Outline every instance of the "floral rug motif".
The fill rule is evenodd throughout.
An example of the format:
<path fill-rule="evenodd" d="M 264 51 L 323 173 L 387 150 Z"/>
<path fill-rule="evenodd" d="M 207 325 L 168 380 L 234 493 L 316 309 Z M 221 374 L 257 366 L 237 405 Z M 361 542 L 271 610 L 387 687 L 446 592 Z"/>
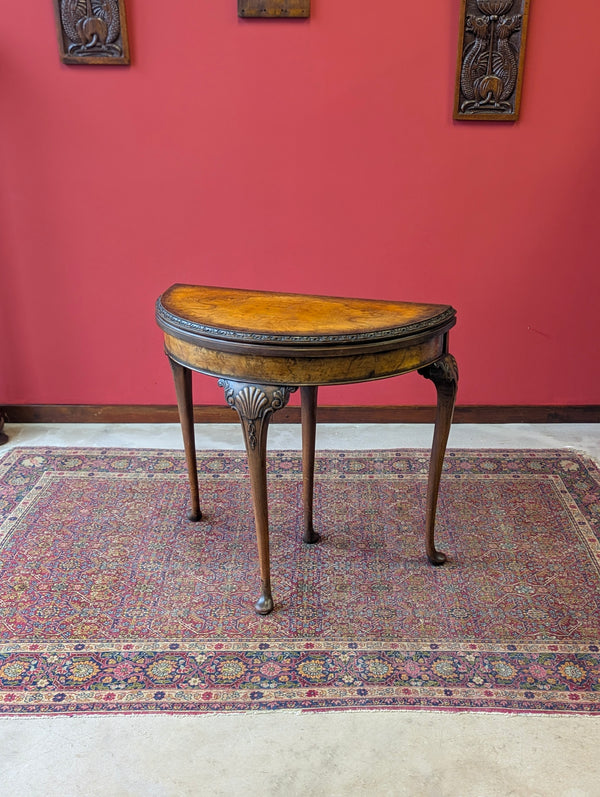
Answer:
<path fill-rule="evenodd" d="M 315 526 L 324 539 L 312 547 L 301 543 L 301 460 L 298 452 L 269 452 L 269 500 L 274 613 L 260 618 L 252 609 L 259 590 L 258 565 L 245 453 L 206 451 L 198 454 L 203 522 L 187 521 L 188 483 L 182 451 L 104 449 L 18 448 L 0 457 L 0 714 L 51 714 L 163 712 L 188 713 L 259 710 L 422 709 L 600 714 L 600 472 L 594 462 L 572 451 L 448 451 L 439 499 L 436 542 L 449 561 L 437 569 L 425 561 L 423 532 L 429 451 L 316 452 Z"/>

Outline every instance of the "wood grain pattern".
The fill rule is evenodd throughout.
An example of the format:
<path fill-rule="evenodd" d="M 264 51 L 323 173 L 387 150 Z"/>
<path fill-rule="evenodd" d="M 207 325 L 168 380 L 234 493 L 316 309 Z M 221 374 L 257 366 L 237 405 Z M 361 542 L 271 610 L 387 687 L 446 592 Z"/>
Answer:
<path fill-rule="evenodd" d="M 442 355 L 444 346 L 444 334 L 439 335 L 415 345 L 407 346 L 390 351 L 356 354 L 352 352 L 342 353 L 338 356 L 290 356 L 282 357 L 254 354 L 224 352 L 205 346 L 197 346 L 169 335 L 165 335 L 165 346 L 172 358 L 196 371 L 218 377 L 229 377 L 244 380 L 286 385 L 327 385 L 356 383 L 370 381 L 409 372 L 428 362 L 432 362 Z"/>
<path fill-rule="evenodd" d="M 327 342 L 336 343 L 357 342 L 415 334 L 424 329 L 428 330 L 454 317 L 455 312 L 447 305 L 357 299 L 345 297 L 311 296 L 308 303 L 305 295 L 223 288 L 208 286 L 174 285 L 164 293 L 157 304 L 157 319 L 160 326 L 173 324 L 177 331 L 191 330 L 196 340 L 201 335 L 218 337 L 220 341 L 235 340 L 251 343 L 320 345 Z M 252 329 L 248 328 L 248 318 L 252 318 Z"/>

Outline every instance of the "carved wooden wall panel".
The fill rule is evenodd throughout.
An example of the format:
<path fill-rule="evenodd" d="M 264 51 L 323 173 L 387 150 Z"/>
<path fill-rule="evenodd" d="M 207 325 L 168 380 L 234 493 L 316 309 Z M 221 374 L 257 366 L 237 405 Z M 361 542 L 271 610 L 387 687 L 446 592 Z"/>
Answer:
<path fill-rule="evenodd" d="M 283 18 L 287 17 L 300 18 L 305 18 L 310 16 L 310 0 L 238 0 L 238 17 L 244 17 Z"/>
<path fill-rule="evenodd" d="M 124 0 L 54 0 L 57 29 L 61 61 L 68 64 L 129 64 L 130 60 Z"/>
<path fill-rule="evenodd" d="M 460 120 L 494 120 L 515 121 L 519 115 L 527 25 L 530 0 L 462 0 L 455 96 L 454 118 Z"/>

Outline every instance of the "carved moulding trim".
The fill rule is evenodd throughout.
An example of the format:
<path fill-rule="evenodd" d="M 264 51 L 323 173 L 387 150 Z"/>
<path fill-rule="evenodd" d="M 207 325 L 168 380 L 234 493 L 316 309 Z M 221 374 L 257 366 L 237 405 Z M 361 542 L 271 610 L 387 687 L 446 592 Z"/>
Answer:
<path fill-rule="evenodd" d="M 454 120 L 464 120 L 516 121 L 519 117 L 527 30 L 530 0 L 462 0 L 459 28 L 459 38 L 455 93 Z"/>
<path fill-rule="evenodd" d="M 178 329 L 221 339 L 230 339 L 243 342 L 287 343 L 314 344 L 346 342 L 366 342 L 397 337 L 406 337 L 424 330 L 429 331 L 436 327 L 445 323 L 455 317 L 456 311 L 450 306 L 437 316 L 427 320 L 410 324 L 406 324 L 393 328 L 362 333 L 330 335 L 294 335 L 259 333 L 229 329 L 216 328 L 188 320 L 179 316 L 172 314 L 163 307 L 159 298 L 156 304 L 156 319 L 169 325 L 169 330 L 174 332 Z"/>
<path fill-rule="evenodd" d="M 54 0 L 56 23 L 61 61 L 66 64 L 117 65 L 129 65 L 130 59 L 125 4 L 125 0 Z"/>

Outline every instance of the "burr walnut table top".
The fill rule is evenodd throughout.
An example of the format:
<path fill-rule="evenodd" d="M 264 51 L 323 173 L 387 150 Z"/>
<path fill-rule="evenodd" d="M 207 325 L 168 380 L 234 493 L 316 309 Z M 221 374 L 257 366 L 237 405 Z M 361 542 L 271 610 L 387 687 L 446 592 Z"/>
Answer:
<path fill-rule="evenodd" d="M 455 310 L 448 305 L 424 304 L 377 300 L 316 296 L 177 284 L 168 289 L 157 301 L 157 322 L 165 333 L 166 352 L 175 360 L 192 369 L 217 376 L 264 381 L 275 384 L 320 385 L 367 381 L 410 371 L 433 362 L 443 354 L 445 334 L 455 323 Z"/>
<path fill-rule="evenodd" d="M 204 334 L 250 342 L 264 341 L 272 344 L 292 342 L 310 345 L 328 342 L 349 342 L 403 336 L 434 327 L 454 316 L 454 311 L 446 305 L 426 304 L 269 292 L 188 285 L 173 285 L 161 298 L 164 319 L 167 323 L 170 316 L 177 319 L 181 328 L 195 329 Z"/>

